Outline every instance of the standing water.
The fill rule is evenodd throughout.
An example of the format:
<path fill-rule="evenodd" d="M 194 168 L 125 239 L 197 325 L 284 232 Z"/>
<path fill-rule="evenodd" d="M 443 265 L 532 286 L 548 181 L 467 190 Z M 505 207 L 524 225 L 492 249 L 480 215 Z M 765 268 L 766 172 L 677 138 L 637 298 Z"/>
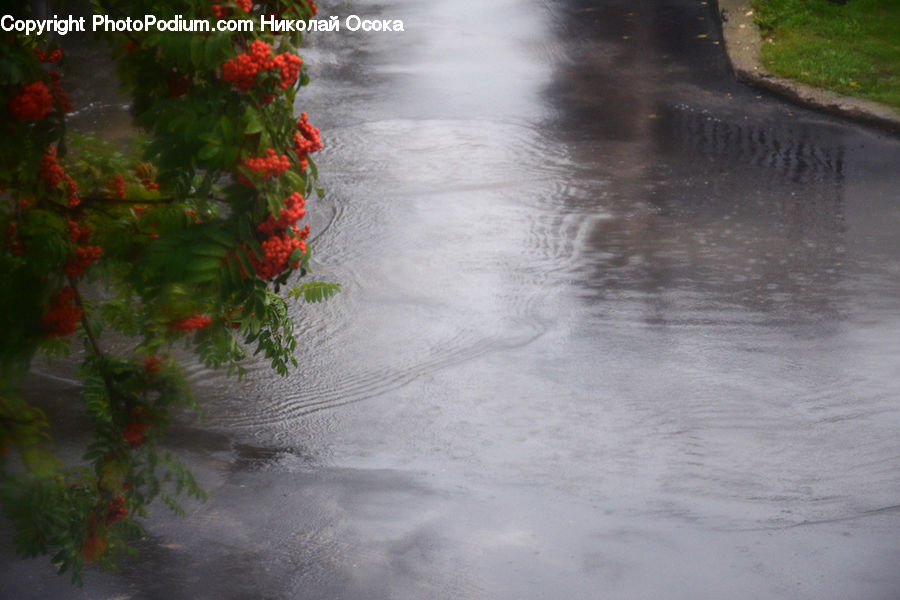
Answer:
<path fill-rule="evenodd" d="M 304 56 L 314 82 L 297 101 L 323 133 L 326 146 L 318 161 L 328 196 L 311 208 L 315 278 L 343 283 L 344 292 L 325 305 L 297 306 L 302 368 L 278 380 L 260 363 L 240 385 L 195 366 L 190 370 L 208 405 L 206 421 L 177 431 L 172 440 L 212 497 L 180 520 L 160 511 L 150 519 L 141 557 L 118 574 L 90 573 L 85 588 L 75 591 L 43 561 L 12 563 L 0 578 L 10 598 L 258 599 L 631 599 L 766 598 L 888 600 L 900 597 L 900 160 L 898 141 L 794 106 L 733 83 L 724 59 L 713 6 L 697 0 L 456 0 L 387 0 L 332 3 L 331 14 L 404 20 L 404 33 L 312 33 Z M 36 389 L 76 395 L 71 384 L 35 376 Z"/>

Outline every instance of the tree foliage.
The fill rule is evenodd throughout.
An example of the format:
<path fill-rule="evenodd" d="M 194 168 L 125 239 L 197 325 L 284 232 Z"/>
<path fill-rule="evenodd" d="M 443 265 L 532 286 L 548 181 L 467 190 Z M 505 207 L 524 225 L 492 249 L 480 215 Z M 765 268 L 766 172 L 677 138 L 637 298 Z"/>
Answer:
<path fill-rule="evenodd" d="M 296 92 L 309 81 L 297 51 L 302 36 L 222 32 L 213 27 L 211 33 L 129 32 L 102 35 L 117 60 L 119 78 L 132 93 L 136 121 L 143 134 L 127 154 L 97 139 L 66 135 L 66 115 L 72 108 L 65 91 L 65 55 L 48 39 L 16 33 L 0 33 L 0 371 L 0 499 L 4 513 L 15 525 L 15 545 L 22 556 L 49 555 L 59 570 L 80 581 L 85 563 L 111 565 L 116 551 L 127 548 L 127 539 L 141 530 L 137 519 L 157 497 L 177 512 L 179 495 L 206 497 L 189 472 L 160 443 L 177 409 L 193 403 L 191 391 L 172 352 L 175 345 L 185 343 L 205 364 L 240 376 L 244 357 L 261 353 L 281 375 L 298 362 L 288 299 L 325 300 L 341 289 L 336 283 L 308 282 L 281 296 L 278 291 L 293 276 L 308 273 L 308 227 L 300 228 L 306 198 L 321 191 L 311 154 L 322 147 L 319 131 L 294 112 Z M 17 384 L 36 356 L 65 354 L 74 342 L 84 346 L 80 370 L 84 409 L 93 429 L 80 464 L 65 464 L 53 453 L 46 415 L 17 394 Z M 94 9 L 119 19 L 150 14 L 162 20 L 178 16 L 215 22 L 274 13 L 292 19 L 312 19 L 317 9 L 311 0 L 235 0 L 214 4 L 206 0 L 98 0 Z M 28 2 L 20 2 L 13 12 L 29 17 Z"/>

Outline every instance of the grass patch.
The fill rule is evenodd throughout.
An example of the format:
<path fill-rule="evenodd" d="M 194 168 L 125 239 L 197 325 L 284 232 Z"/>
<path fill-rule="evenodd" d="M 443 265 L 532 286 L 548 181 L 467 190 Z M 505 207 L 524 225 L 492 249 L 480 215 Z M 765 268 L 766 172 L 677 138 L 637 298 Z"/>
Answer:
<path fill-rule="evenodd" d="M 900 0 L 849 0 L 843 5 L 824 0 L 753 0 L 756 18 L 763 37 L 762 62 L 767 69 L 779 75 L 843 94 L 874 100 L 900 109 Z"/>

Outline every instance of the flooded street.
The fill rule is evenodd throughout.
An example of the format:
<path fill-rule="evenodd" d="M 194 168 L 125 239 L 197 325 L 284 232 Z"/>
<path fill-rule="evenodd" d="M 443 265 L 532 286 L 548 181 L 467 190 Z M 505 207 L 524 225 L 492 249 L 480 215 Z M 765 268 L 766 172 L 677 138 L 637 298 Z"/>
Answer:
<path fill-rule="evenodd" d="M 301 369 L 281 380 L 260 363 L 241 384 L 194 366 L 190 371 L 206 404 L 206 420 L 177 429 L 171 441 L 211 495 L 207 505 L 190 505 L 187 518 L 170 517 L 162 506 L 147 523 L 151 537 L 140 545 L 142 557 L 115 574 L 89 572 L 85 587 L 74 592 L 43 560 L 15 564 L 7 553 L 0 584 L 7 598 L 176 599 L 729 599 L 890 600 L 900 595 L 900 141 L 792 105 L 732 82 L 716 27 L 715 7 L 696 0 L 365 1 L 331 4 L 328 14 L 404 20 L 404 33 L 326 32 L 310 35 L 304 56 L 313 83 L 298 94 L 298 106 L 322 132 L 326 147 L 316 158 L 327 198 L 309 204 L 315 279 L 341 282 L 345 291 L 324 305 L 297 306 Z M 33 385 L 66 398 L 78 392 L 70 383 L 35 375 Z"/>

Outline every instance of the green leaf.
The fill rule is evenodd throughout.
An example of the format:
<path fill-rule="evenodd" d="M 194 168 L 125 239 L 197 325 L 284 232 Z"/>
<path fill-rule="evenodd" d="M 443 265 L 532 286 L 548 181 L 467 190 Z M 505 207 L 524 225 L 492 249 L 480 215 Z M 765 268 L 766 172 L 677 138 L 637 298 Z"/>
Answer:
<path fill-rule="evenodd" d="M 0 63 L 0 81 L 6 84 L 13 85 L 21 83 L 24 79 L 24 75 L 20 66 L 11 60 L 2 60 Z"/>
<path fill-rule="evenodd" d="M 234 245 L 235 241 L 233 237 L 219 226 L 214 225 L 206 228 L 204 232 L 205 236 L 206 236 L 215 242 L 223 246 L 230 247 Z"/>
<path fill-rule="evenodd" d="M 186 271 L 193 272 L 214 271 L 221 267 L 223 261 L 219 258 L 207 257 L 200 257 L 198 258 L 194 258 L 189 262 L 187 264 Z"/>
<path fill-rule="evenodd" d="M 221 116 L 218 123 L 220 129 L 222 133 L 222 139 L 226 141 L 233 137 L 234 128 L 230 120 L 224 116 Z"/>
<path fill-rule="evenodd" d="M 205 48 L 205 61 L 207 66 L 211 67 L 219 65 L 228 56 L 233 52 L 233 46 L 230 34 L 224 34 L 214 35 L 208 38 Z"/>
<path fill-rule="evenodd" d="M 299 298 L 302 295 L 305 301 L 311 303 L 316 303 L 324 301 L 332 297 L 341 291 L 341 285 L 337 283 L 321 282 L 307 282 L 298 287 L 296 286 L 288 293 L 289 297 Z"/>
<path fill-rule="evenodd" d="M 279 194 L 275 193 L 268 193 L 266 197 L 268 209 L 271 214 L 275 216 L 279 215 L 281 210 L 285 207 L 284 203 Z"/>
<path fill-rule="evenodd" d="M 237 257 L 244 273 L 251 274 L 255 273 L 247 251 L 244 247 L 240 247 L 235 249 L 235 254 Z"/>
<path fill-rule="evenodd" d="M 264 130 L 264 126 L 256 111 L 248 109 L 245 114 L 245 118 L 247 122 L 244 132 L 249 135 L 260 133 Z"/>
<path fill-rule="evenodd" d="M 205 161 L 211 161 L 215 157 L 219 156 L 222 150 L 222 146 L 214 143 L 209 143 L 201 148 L 198 154 L 198 158 Z"/>
<path fill-rule="evenodd" d="M 231 285 L 236 288 L 240 285 L 243 278 L 240 271 L 239 264 L 237 260 L 233 258 L 226 259 L 226 263 L 228 271 Z"/>
<path fill-rule="evenodd" d="M 205 37 L 198 35 L 191 36 L 190 47 L 191 63 L 194 68 L 200 68 L 203 66 L 205 45 Z"/>
<path fill-rule="evenodd" d="M 240 147 L 236 145 L 228 145 L 225 149 L 221 162 L 222 165 L 227 168 L 236 163 L 238 159 L 240 151 Z"/>
<path fill-rule="evenodd" d="M 149 37 L 156 38 L 156 42 L 180 68 L 186 69 L 191 65 L 191 41 L 198 36 L 175 35 L 164 33 L 160 33 Z"/>
<path fill-rule="evenodd" d="M 295 248 L 290 255 L 288 259 L 288 264 L 292 264 L 297 261 L 303 258 L 304 252 L 299 248 Z"/>
<path fill-rule="evenodd" d="M 305 181 L 299 174 L 292 170 L 288 170 L 283 173 L 282 176 L 287 182 L 290 188 L 300 191 L 303 191 L 305 187 Z"/>
<path fill-rule="evenodd" d="M 211 257 L 221 259 L 225 257 L 228 251 L 228 247 L 215 243 L 200 243 L 191 248 L 191 254 L 198 256 Z"/>

